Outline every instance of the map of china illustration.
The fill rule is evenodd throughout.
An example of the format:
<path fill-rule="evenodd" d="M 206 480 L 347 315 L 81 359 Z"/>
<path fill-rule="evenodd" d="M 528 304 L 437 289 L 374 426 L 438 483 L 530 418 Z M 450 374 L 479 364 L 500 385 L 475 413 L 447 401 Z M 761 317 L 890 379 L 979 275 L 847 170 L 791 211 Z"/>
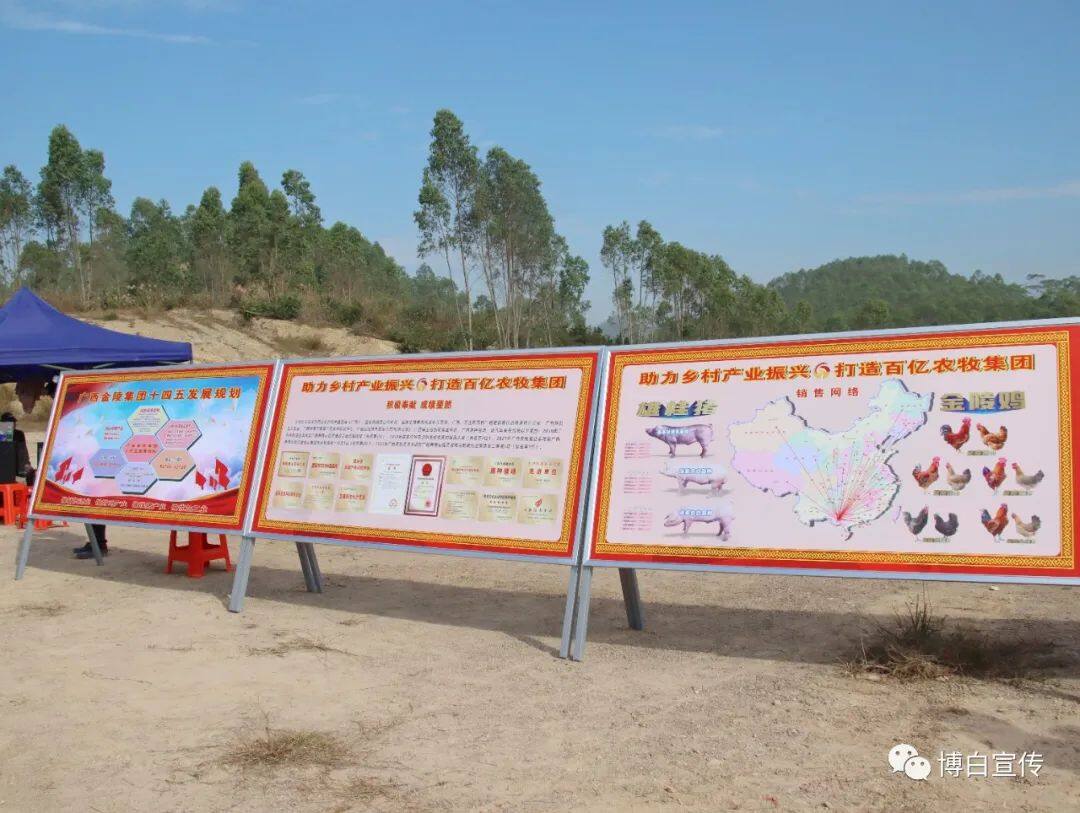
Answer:
<path fill-rule="evenodd" d="M 753 486 L 778 497 L 797 495 L 793 513 L 808 527 L 823 522 L 839 527 L 850 537 L 856 527 L 872 522 L 886 512 L 898 493 L 900 482 L 887 460 L 897 451 L 897 444 L 925 424 L 933 396 L 912 392 L 898 379 L 887 379 L 870 402 L 868 414 L 854 422 L 849 428 L 838 433 L 812 427 L 797 412 L 794 404 L 787 396 L 773 400 L 757 411 L 751 420 L 730 425 L 729 436 L 734 452 L 731 465 Z"/>

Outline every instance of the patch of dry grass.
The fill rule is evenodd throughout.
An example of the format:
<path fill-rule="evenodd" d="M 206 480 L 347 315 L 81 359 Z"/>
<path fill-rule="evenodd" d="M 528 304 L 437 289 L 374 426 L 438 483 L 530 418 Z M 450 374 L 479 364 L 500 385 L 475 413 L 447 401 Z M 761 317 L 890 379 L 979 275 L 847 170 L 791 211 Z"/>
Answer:
<path fill-rule="evenodd" d="M 949 627 L 943 617 L 936 615 L 924 596 L 911 604 L 889 624 L 876 624 L 868 636 L 861 641 L 859 651 L 845 666 L 850 673 L 876 675 L 907 681 L 948 678 L 953 676 L 1007 681 L 1040 678 L 1051 668 L 1070 664 L 1073 660 L 1058 652 L 1055 643 L 1044 640 L 994 637 L 978 630 L 956 626 Z"/>
<path fill-rule="evenodd" d="M 250 655 L 265 655 L 281 657 L 293 652 L 318 652 L 326 654 L 332 653 L 355 657 L 354 653 L 327 645 L 321 641 L 300 636 L 292 638 L 269 647 L 260 648 L 252 647 L 247 650 Z"/>
<path fill-rule="evenodd" d="M 330 349 L 322 337 L 316 334 L 308 335 L 282 335 L 274 338 L 274 346 L 283 356 L 300 357 L 320 355 L 326 354 Z"/>
<path fill-rule="evenodd" d="M 21 617 L 53 618 L 68 612 L 68 607 L 61 602 L 53 602 L 17 605 L 8 612 Z"/>
<path fill-rule="evenodd" d="M 261 733 L 239 739 L 225 754 L 225 762 L 244 770 L 272 769 L 285 766 L 292 767 L 312 767 L 335 768 L 348 764 L 352 755 L 351 750 L 340 738 L 325 732 L 306 730 L 271 729 L 268 723 Z"/>

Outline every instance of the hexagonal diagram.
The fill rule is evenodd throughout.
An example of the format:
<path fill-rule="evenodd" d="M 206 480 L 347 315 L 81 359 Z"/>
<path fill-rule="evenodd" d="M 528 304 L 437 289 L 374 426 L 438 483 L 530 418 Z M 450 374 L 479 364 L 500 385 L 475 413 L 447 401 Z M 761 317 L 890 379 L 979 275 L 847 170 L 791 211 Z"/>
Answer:
<path fill-rule="evenodd" d="M 100 447 L 110 449 L 117 449 L 131 437 L 132 433 L 126 422 L 119 420 L 106 420 L 94 430 L 94 437 Z"/>
<path fill-rule="evenodd" d="M 170 418 L 161 405 L 148 405 L 136 408 L 127 419 L 133 435 L 155 435 L 165 424 Z"/>
<path fill-rule="evenodd" d="M 195 462 L 190 453 L 183 449 L 165 449 L 153 459 L 152 466 L 159 480 L 167 481 L 181 481 L 195 468 Z"/>
<path fill-rule="evenodd" d="M 121 493 L 140 495 L 145 494 L 157 480 L 157 475 L 153 467 L 147 463 L 139 462 L 135 463 L 129 463 L 122 467 L 116 476 L 116 483 Z"/>
<path fill-rule="evenodd" d="M 95 478 L 115 478 L 120 470 L 127 462 L 122 451 L 118 449 L 100 449 L 89 458 L 89 464 Z"/>
<path fill-rule="evenodd" d="M 128 462 L 147 462 L 153 459 L 161 450 L 161 445 L 155 435 L 135 435 L 123 444 L 122 450 Z"/>
<path fill-rule="evenodd" d="M 165 449 L 189 449 L 201 436 L 201 432 L 194 420 L 169 420 L 157 433 L 158 438 Z"/>

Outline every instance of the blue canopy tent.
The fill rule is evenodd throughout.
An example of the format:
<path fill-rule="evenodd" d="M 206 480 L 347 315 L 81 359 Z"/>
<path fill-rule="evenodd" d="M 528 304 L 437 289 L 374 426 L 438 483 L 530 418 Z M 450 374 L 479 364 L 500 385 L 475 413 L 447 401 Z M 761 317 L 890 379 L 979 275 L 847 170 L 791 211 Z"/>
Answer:
<path fill-rule="evenodd" d="M 30 378 L 49 378 L 63 370 L 184 363 L 192 360 L 191 343 L 166 341 L 122 333 L 86 323 L 58 311 L 26 288 L 21 288 L 0 310 L 0 384 Z"/>

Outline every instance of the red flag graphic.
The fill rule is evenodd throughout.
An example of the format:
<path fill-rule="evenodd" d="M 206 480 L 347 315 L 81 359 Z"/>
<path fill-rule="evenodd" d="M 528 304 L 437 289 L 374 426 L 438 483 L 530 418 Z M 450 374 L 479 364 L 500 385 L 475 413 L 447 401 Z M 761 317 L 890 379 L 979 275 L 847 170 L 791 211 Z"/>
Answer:
<path fill-rule="evenodd" d="M 73 483 L 80 480 L 84 470 L 84 467 L 79 469 L 72 474 L 71 480 Z"/>
<path fill-rule="evenodd" d="M 228 467 L 219 459 L 215 458 L 215 472 L 218 476 L 219 480 L 227 477 L 228 471 Z"/>
<path fill-rule="evenodd" d="M 210 476 L 209 481 L 210 488 L 216 490 L 217 486 L 217 482 L 214 477 Z"/>
<path fill-rule="evenodd" d="M 72 458 L 70 457 L 59 464 L 56 474 L 58 480 L 63 481 L 64 476 L 67 472 L 69 467 L 72 462 Z"/>
<path fill-rule="evenodd" d="M 204 489 L 206 482 L 206 477 L 200 472 L 196 470 L 195 475 L 195 483 L 200 489 Z"/>
<path fill-rule="evenodd" d="M 219 483 L 221 484 L 222 488 L 228 488 L 230 482 L 230 478 L 224 473 L 220 473 L 218 479 Z"/>

